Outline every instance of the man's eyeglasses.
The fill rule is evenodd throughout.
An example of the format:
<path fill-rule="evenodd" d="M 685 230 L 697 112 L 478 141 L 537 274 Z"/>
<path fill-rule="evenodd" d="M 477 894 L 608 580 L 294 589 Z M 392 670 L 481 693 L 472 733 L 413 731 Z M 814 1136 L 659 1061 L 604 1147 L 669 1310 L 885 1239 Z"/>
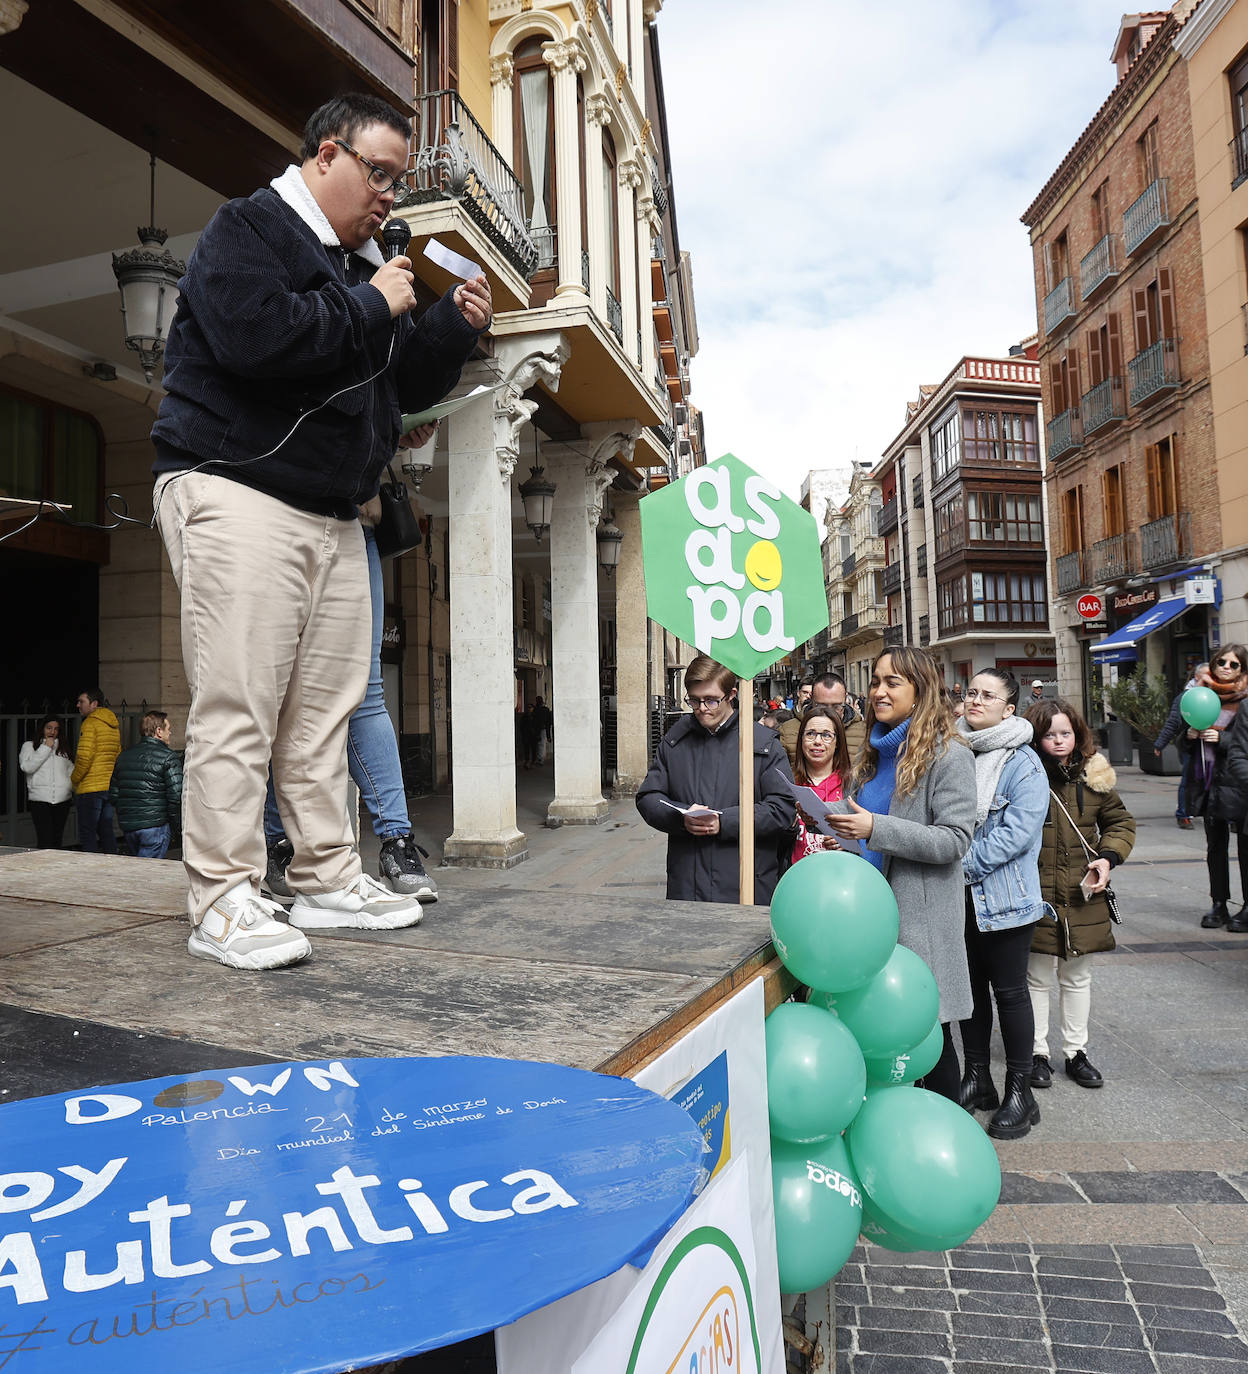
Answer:
<path fill-rule="evenodd" d="M 964 692 L 964 700 L 968 702 L 973 702 L 977 701 L 987 704 L 997 701 L 1004 700 L 1004 698 L 996 694 L 972 688 Z"/>
<path fill-rule="evenodd" d="M 1225 659 L 1219 658 L 1216 662 L 1215 666 L 1228 668 L 1237 670 L 1241 668 L 1241 664 L 1237 660 L 1231 659 Z"/>
<path fill-rule="evenodd" d="M 722 697 L 694 697 L 686 696 L 685 701 L 692 710 L 704 709 L 711 710 L 716 709 L 728 698 Z"/>
<path fill-rule="evenodd" d="M 836 738 L 834 733 L 823 731 L 808 730 L 803 737 L 806 740 L 815 740 L 827 743 L 833 742 Z"/>
<path fill-rule="evenodd" d="M 403 205 L 414 193 L 410 185 L 401 178 L 396 178 L 386 169 L 368 159 L 343 140 L 334 138 L 333 142 L 354 156 L 368 169 L 367 182 L 370 188 L 381 195 L 393 192 L 395 207 Z"/>

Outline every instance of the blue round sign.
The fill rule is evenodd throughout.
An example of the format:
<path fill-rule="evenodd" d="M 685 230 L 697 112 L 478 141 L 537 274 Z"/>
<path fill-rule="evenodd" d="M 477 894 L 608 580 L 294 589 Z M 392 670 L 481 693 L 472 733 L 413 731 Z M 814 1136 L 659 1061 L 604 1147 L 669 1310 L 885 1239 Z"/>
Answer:
<path fill-rule="evenodd" d="M 556 1065 L 486 1058 L 447 1057 L 287 1063 L 157 1079 L 23 1101 L 0 1108 L 0 1369 L 14 1358 L 26 1374 L 57 1370 L 337 1371 L 431 1350 L 508 1323 L 647 1254 L 688 1205 L 704 1177 L 702 1136 L 686 1111 L 629 1081 Z"/>

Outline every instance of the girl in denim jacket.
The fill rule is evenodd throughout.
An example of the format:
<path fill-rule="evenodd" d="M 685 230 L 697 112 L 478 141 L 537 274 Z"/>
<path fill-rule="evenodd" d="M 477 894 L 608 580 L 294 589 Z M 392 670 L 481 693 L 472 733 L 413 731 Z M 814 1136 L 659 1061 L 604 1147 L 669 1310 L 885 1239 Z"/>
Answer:
<path fill-rule="evenodd" d="M 987 1132 L 998 1139 L 1023 1137 L 1041 1117 L 1030 1087 L 1034 1025 L 1026 973 L 1034 925 L 1045 912 L 1037 863 L 1050 795 L 1042 764 L 1029 746 L 1034 738 L 1031 724 L 1016 715 L 1020 685 L 1010 673 L 993 667 L 978 672 L 965 695 L 965 713 L 957 727 L 975 755 L 977 805 L 974 838 L 963 860 L 966 906 L 965 938 L 974 1003 L 971 1018 L 960 1022 L 964 1054 L 964 1070 L 959 1101 L 966 1110 L 994 1110 Z M 1006 1056 L 1005 1100 L 1000 1100 L 989 1071 L 994 997 Z"/>

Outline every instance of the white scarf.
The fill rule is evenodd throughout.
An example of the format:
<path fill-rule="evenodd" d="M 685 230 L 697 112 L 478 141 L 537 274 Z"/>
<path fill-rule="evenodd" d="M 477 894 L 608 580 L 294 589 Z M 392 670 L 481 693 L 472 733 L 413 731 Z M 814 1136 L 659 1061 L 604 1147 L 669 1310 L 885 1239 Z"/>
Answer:
<path fill-rule="evenodd" d="M 996 725 L 979 730 L 972 730 L 963 718 L 956 721 L 959 733 L 975 754 L 975 773 L 977 798 L 976 821 L 977 826 L 983 823 L 987 817 L 1003 769 L 1018 747 L 1031 743 L 1034 737 L 1033 727 L 1029 721 L 1016 716 L 1008 716 Z"/>
<path fill-rule="evenodd" d="M 324 246 L 342 248 L 341 243 L 305 181 L 299 166 L 292 164 L 282 174 L 271 181 L 270 186 L 281 198 L 308 226 Z M 384 260 L 380 250 L 374 240 L 370 238 L 354 252 L 375 267 L 382 267 Z"/>

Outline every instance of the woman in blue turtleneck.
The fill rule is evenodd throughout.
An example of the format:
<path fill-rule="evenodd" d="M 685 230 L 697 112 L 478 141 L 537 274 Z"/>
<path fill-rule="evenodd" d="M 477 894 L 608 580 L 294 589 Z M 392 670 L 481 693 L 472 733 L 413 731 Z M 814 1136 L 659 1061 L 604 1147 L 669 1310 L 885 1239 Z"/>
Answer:
<path fill-rule="evenodd" d="M 944 1050 L 937 1066 L 927 1075 L 925 1086 L 957 1101 L 961 1075 L 949 1026 L 972 1015 L 972 999 L 964 936 L 964 883 L 962 860 L 970 845 L 977 819 L 973 755 L 959 737 L 945 698 L 937 665 L 925 649 L 901 645 L 880 655 L 873 665 L 866 712 L 867 739 L 855 765 L 849 801 L 837 805 L 828 822 L 838 834 L 859 840 L 863 856 L 887 877 L 900 909 L 899 943 L 915 952 L 932 968 L 940 993 L 939 1019 L 944 1031 Z"/>

